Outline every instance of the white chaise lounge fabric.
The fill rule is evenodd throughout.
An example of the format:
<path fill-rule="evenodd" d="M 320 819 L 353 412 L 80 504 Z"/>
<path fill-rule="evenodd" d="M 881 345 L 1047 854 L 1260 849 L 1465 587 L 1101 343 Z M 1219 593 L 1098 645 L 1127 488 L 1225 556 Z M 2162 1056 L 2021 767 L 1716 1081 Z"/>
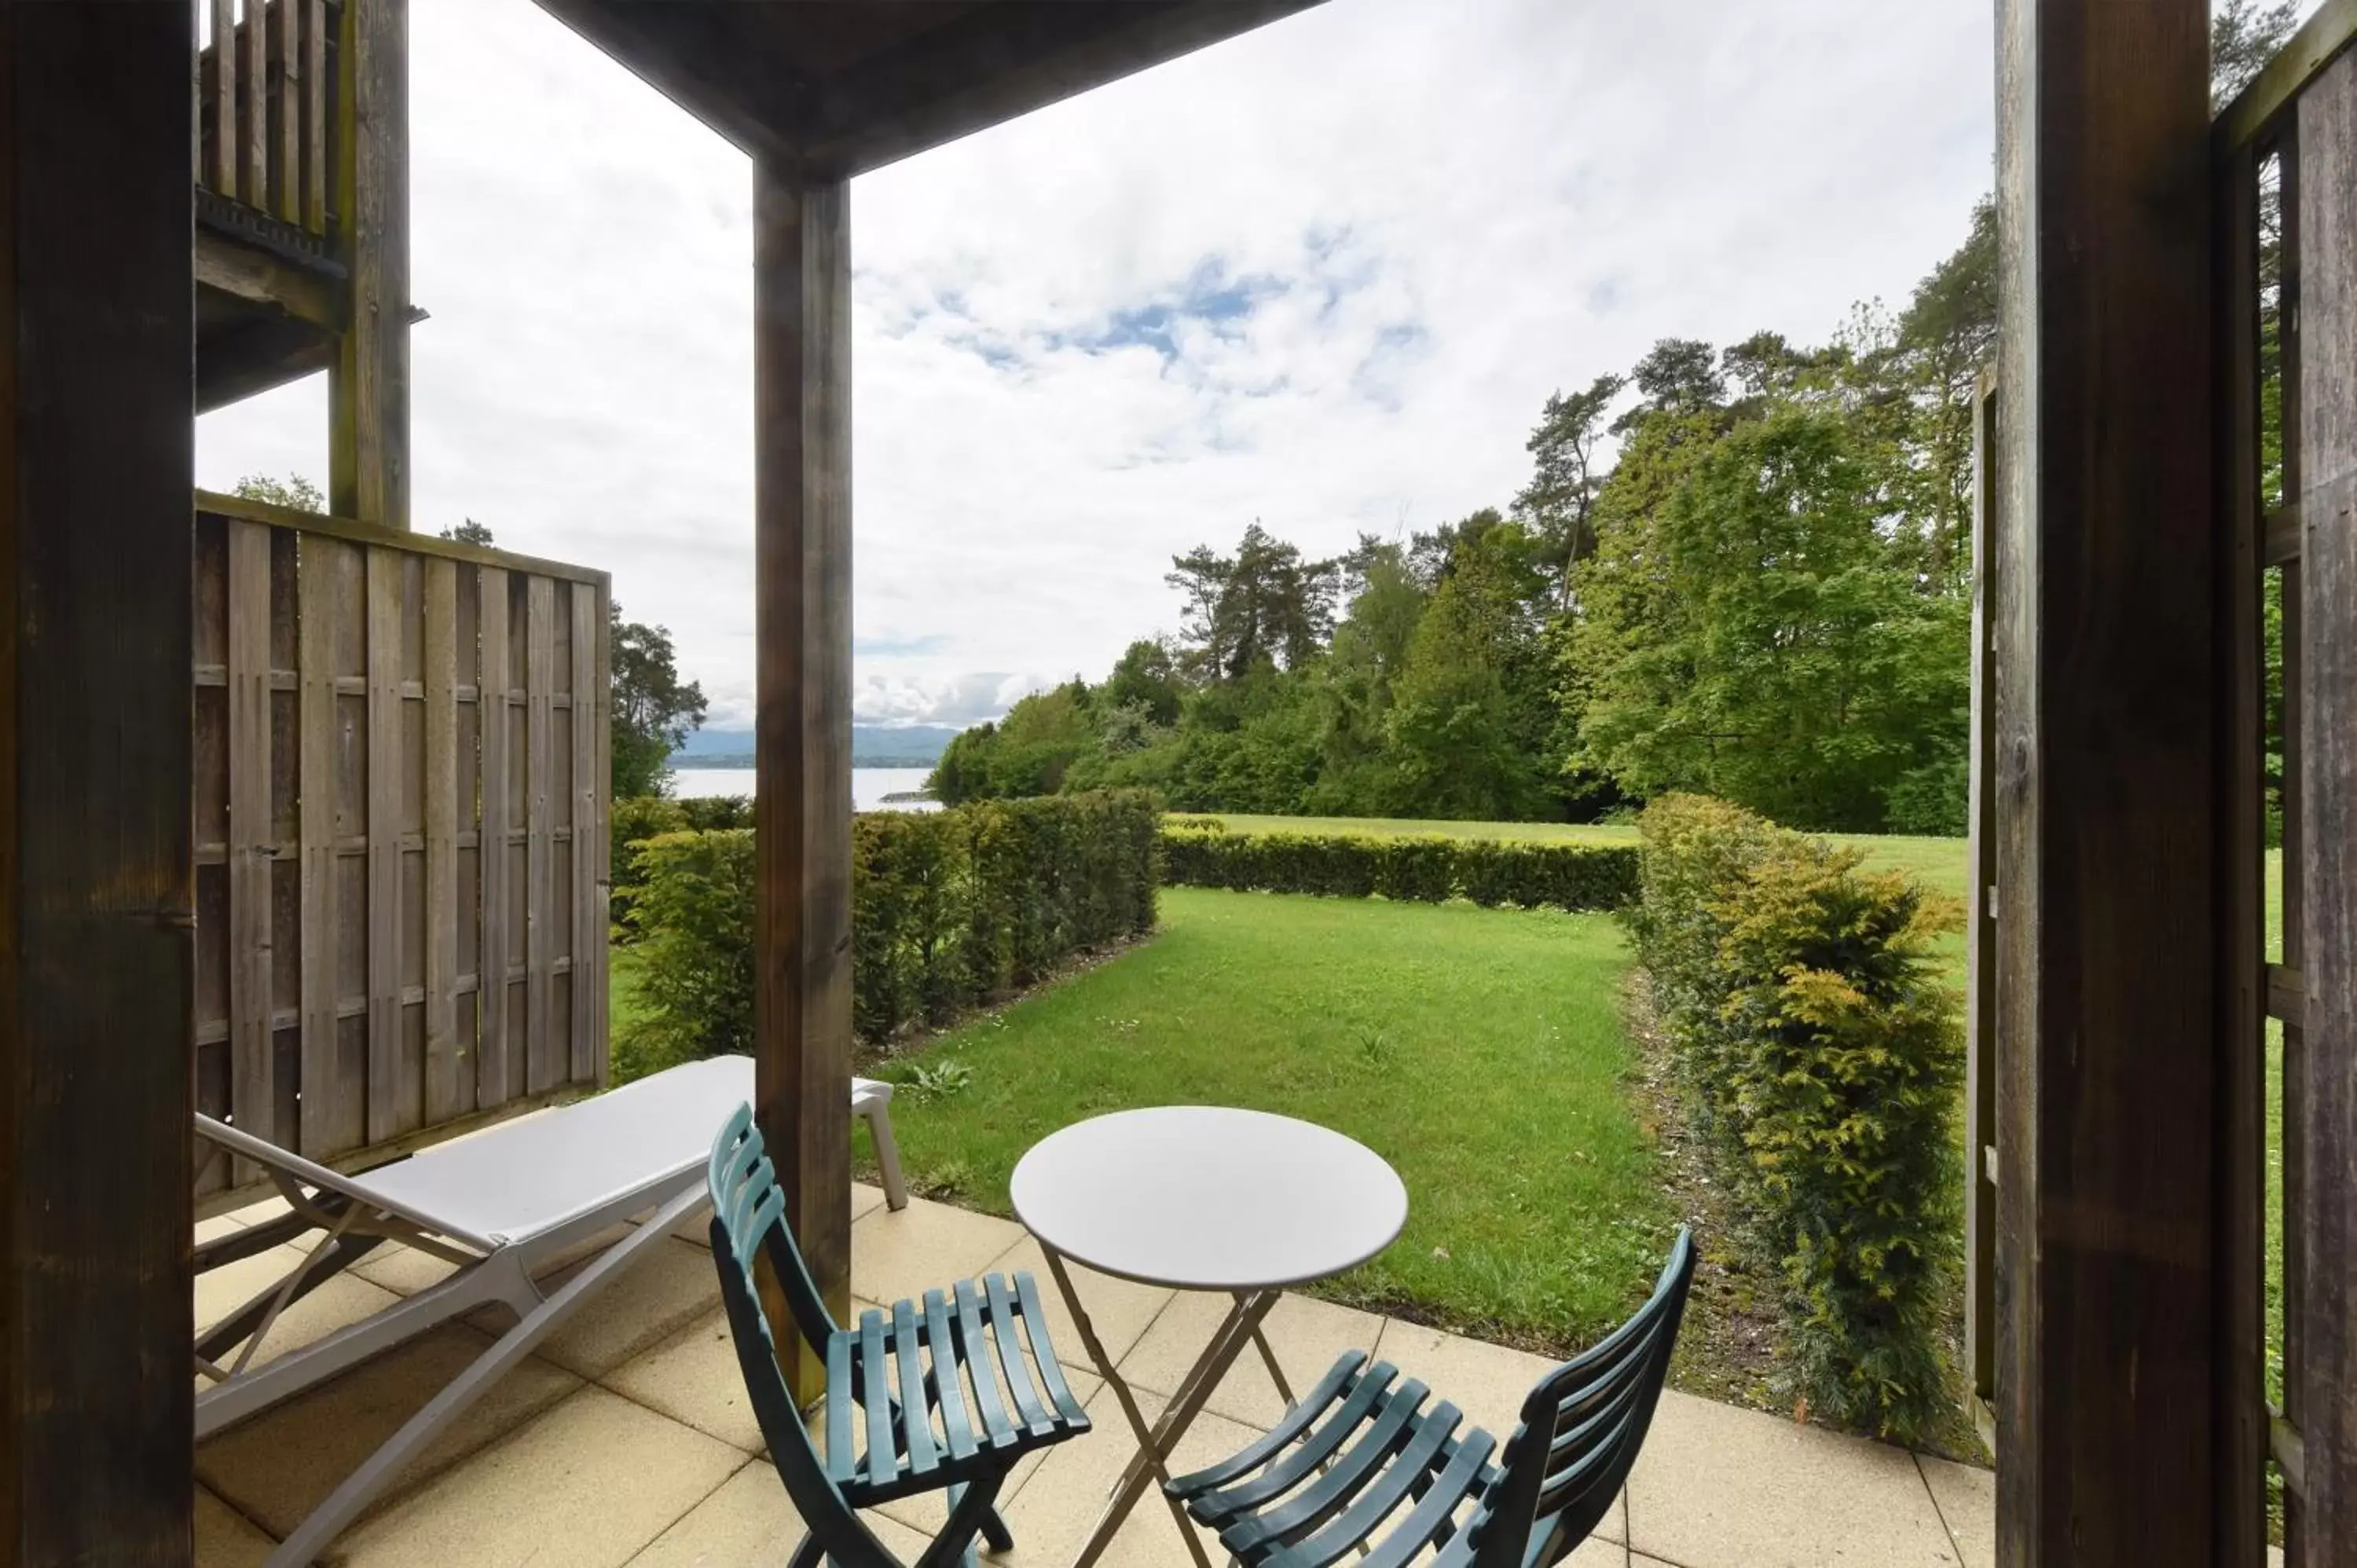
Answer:
<path fill-rule="evenodd" d="M 505 1302 L 519 1320 L 361 1466 L 273 1552 L 268 1568 L 296 1568 L 314 1560 L 412 1457 L 638 1254 L 709 1203 L 705 1172 L 714 1133 L 755 1093 L 752 1060 L 726 1056 L 677 1067 L 594 1098 L 499 1125 L 353 1176 L 338 1173 L 201 1115 L 196 1119 L 199 1136 L 264 1167 L 299 1215 L 323 1231 L 301 1263 L 230 1316 L 256 1319 L 241 1348 L 199 1345 L 196 1435 L 199 1441 L 485 1303 Z M 396 1240 L 457 1264 L 450 1276 L 361 1322 L 264 1362 L 254 1357 L 284 1306 L 361 1254 L 369 1238 Z M 891 1206 L 907 1203 L 888 1122 L 890 1085 L 855 1079 L 852 1108 L 869 1122 Z M 621 1231 L 546 1294 L 533 1277 L 629 1219 L 651 1216 Z"/>

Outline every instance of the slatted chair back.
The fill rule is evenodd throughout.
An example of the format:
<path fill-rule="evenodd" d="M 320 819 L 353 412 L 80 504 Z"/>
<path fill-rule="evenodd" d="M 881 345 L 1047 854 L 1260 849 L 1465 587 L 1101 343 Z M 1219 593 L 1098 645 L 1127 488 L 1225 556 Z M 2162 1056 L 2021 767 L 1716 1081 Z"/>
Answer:
<path fill-rule="evenodd" d="M 776 1346 L 755 1278 L 754 1259 L 766 1252 L 797 1329 L 807 1343 L 823 1351 L 836 1328 L 783 1219 L 783 1197 L 748 1106 L 740 1106 L 731 1116 L 713 1145 L 707 1176 L 714 1205 L 710 1230 L 715 1262 L 742 1374 L 771 1459 L 814 1544 L 829 1561 L 848 1568 L 902 1568 L 898 1560 L 865 1528 L 816 1450 L 777 1360 Z"/>
<path fill-rule="evenodd" d="M 1498 1478 L 1471 1524 L 1474 1568 L 1547 1568 L 1582 1542 L 1609 1511 L 1640 1451 L 1663 1387 L 1695 1264 L 1691 1232 L 1682 1228 L 1650 1299 L 1605 1339 L 1543 1378 L 1525 1399 L 1518 1425 L 1506 1444 Z"/>

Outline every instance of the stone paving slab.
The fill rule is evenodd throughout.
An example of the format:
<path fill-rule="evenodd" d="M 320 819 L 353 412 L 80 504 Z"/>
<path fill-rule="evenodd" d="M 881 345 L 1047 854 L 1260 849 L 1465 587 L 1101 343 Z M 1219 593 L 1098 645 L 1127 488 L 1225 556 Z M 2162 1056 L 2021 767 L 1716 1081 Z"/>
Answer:
<path fill-rule="evenodd" d="M 1685 1395 L 1665 1390 L 1628 1487 L 1631 1548 L 1684 1568 L 1889 1568 L 1900 1564 L 1955 1568 L 1961 1562 L 1913 1456 L 1904 1450 Z"/>

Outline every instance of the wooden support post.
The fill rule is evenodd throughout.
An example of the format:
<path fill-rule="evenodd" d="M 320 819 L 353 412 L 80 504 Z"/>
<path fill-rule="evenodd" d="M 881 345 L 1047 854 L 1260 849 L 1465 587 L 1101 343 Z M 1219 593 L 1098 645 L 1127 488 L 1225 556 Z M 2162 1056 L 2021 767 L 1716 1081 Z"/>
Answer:
<path fill-rule="evenodd" d="M 2220 1488 L 2258 1481 L 2223 1474 L 2220 1426 L 2232 1402 L 2250 1397 L 2222 1375 L 2216 1269 L 2221 971 L 2227 950 L 2218 862 L 2219 615 L 2212 578 L 2222 567 L 2212 480 L 2208 133 L 2208 7 L 2204 0 L 2001 0 L 1998 28 L 2000 293 L 1996 720 L 1998 1082 L 1997 1289 L 1998 1563 L 2006 1568 L 2243 1564 L 2257 1543 L 2227 1539 Z"/>
<path fill-rule="evenodd" d="M 191 811 L 192 443 L 188 5 L 183 0 L 0 7 L 0 1563 L 28 1565 L 187 1565 L 192 1558 L 190 1449 L 193 886 Z"/>
<path fill-rule="evenodd" d="M 845 182 L 809 182 L 797 172 L 755 164 L 757 743 L 755 985 L 758 1117 L 787 1198 L 787 1217 L 821 1293 L 839 1316 L 848 1312 L 849 1264 L 851 523 L 848 191 Z M 798 1395 L 810 1398 L 823 1382 L 823 1368 L 806 1347 L 782 1353 Z M 770 1303 L 773 1325 L 791 1321 L 775 1300 Z"/>
<path fill-rule="evenodd" d="M 347 0 L 341 10 L 336 181 L 339 249 L 350 278 L 350 317 L 331 367 L 330 511 L 339 516 L 404 530 L 410 526 L 409 305 L 410 281 L 408 160 L 407 0 Z"/>

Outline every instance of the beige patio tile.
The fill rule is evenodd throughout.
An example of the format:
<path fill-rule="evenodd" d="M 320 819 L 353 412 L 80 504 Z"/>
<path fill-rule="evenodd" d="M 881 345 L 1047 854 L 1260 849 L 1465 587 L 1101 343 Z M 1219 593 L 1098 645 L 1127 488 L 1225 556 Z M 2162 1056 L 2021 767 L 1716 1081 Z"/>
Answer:
<path fill-rule="evenodd" d="M 1571 1552 L 1565 1562 L 1572 1568 L 1624 1568 L 1632 1562 L 1645 1561 L 1632 1558 L 1625 1545 L 1616 1541 L 1608 1540 L 1600 1535 L 1593 1535 Z"/>
<path fill-rule="evenodd" d="M 1002 1507 L 1016 1541 L 1015 1552 L 989 1559 L 1010 1568 L 1060 1568 L 1071 1562 L 1108 1501 L 1108 1489 L 1136 1449 L 1136 1442 L 1109 1386 L 1087 1403 L 1095 1429 L 1089 1434 L 1049 1451 L 1013 1491 L 1013 1501 Z M 1150 1486 L 1100 1561 L 1109 1568 L 1177 1568 L 1192 1563 L 1168 1505 Z M 1175 1474 L 1207 1466 L 1243 1447 L 1260 1435 L 1259 1430 L 1206 1412 L 1191 1425 L 1169 1465 Z M 1160 1415 L 1164 1401 L 1148 1391 L 1137 1391 L 1144 1417 L 1150 1423 Z M 1199 1530 L 1214 1563 L 1225 1560 L 1211 1533 Z"/>
<path fill-rule="evenodd" d="M 1912 1456 L 1898 1448 L 1665 1391 L 1630 1482 L 1629 1523 L 1631 1547 L 1687 1568 L 1829 1568 L 1851 1563 L 1879 1568 L 1932 1568 L 1959 1563 Z"/>
<path fill-rule="evenodd" d="M 763 1458 L 748 1463 L 630 1562 L 630 1568 L 741 1568 L 748 1563 L 783 1563 L 804 1529 L 773 1467 Z M 861 1517 L 884 1545 L 905 1562 L 915 1563 L 930 1539 L 878 1513 L 871 1512 Z"/>
<path fill-rule="evenodd" d="M 395 1305 L 399 1298 L 378 1286 L 346 1273 L 330 1278 L 309 1294 L 287 1306 L 269 1327 L 255 1354 L 253 1365 L 257 1367 Z M 300 1254 L 288 1248 L 277 1248 L 199 1278 L 195 1322 L 199 1331 L 211 1326 L 299 1262 Z M 208 1291 L 205 1278 L 241 1273 L 250 1264 L 261 1265 L 257 1271 Z M 242 1347 L 232 1347 L 220 1360 L 224 1369 L 232 1364 Z M 210 1385 L 200 1374 L 195 1380 L 199 1390 Z"/>
<path fill-rule="evenodd" d="M 1068 1262 L 1066 1266 L 1100 1342 L 1118 1367 L 1177 1294 L 1169 1288 L 1139 1284 Z M 1093 1364 L 1036 1239 L 1027 1235 L 1006 1252 L 986 1264 L 987 1271 L 1010 1274 L 1028 1271 L 1034 1275 L 1060 1363 L 1066 1366 L 1093 1370 Z"/>
<path fill-rule="evenodd" d="M 351 1273 L 405 1298 L 445 1280 L 459 1266 L 413 1247 L 388 1240 L 379 1245 L 351 1268 Z"/>
<path fill-rule="evenodd" d="M 198 1477 L 251 1517 L 282 1536 L 290 1531 L 356 1467 L 490 1345 L 489 1337 L 468 1326 L 450 1323 L 207 1441 L 195 1450 Z M 515 1364 L 399 1476 L 384 1497 L 394 1497 L 511 1431 L 581 1386 L 578 1378 L 529 1356 Z"/>
<path fill-rule="evenodd" d="M 1261 1327 L 1296 1397 L 1307 1393 L 1346 1349 L 1370 1351 L 1383 1330 L 1383 1320 L 1372 1314 L 1290 1293 L 1282 1296 Z M 1224 1294 L 1181 1292 L 1119 1366 L 1126 1380 L 1166 1395 L 1172 1393 L 1209 1343 L 1233 1301 Z M 1256 1347 L 1248 1344 L 1208 1398 L 1207 1411 L 1263 1428 L 1273 1424 L 1283 1415 L 1285 1405 Z"/>
<path fill-rule="evenodd" d="M 195 1562 L 198 1568 L 262 1568 L 275 1543 L 259 1529 L 201 1486 L 195 1489 Z"/>
<path fill-rule="evenodd" d="M 245 1219 L 239 1214 L 233 1212 L 216 1216 L 198 1222 L 193 1230 L 194 1240 L 199 1245 L 246 1228 Z"/>
<path fill-rule="evenodd" d="M 745 1462 L 742 1452 L 597 1387 L 580 1390 L 522 1429 L 433 1480 L 349 1533 L 328 1555 L 352 1568 L 447 1568 L 455 1563 L 563 1563 L 573 1568 L 620 1567 L 709 1496 Z"/>
<path fill-rule="evenodd" d="M 1963 1568 L 1996 1568 L 1995 1479 L 1993 1471 L 1919 1454 L 1918 1463 L 1945 1526 L 1956 1546 Z"/>
<path fill-rule="evenodd" d="M 726 1315 L 716 1310 L 683 1327 L 665 1340 L 618 1366 L 600 1380 L 605 1386 L 748 1453 L 760 1453 L 765 1444 L 749 1402 Z"/>
<path fill-rule="evenodd" d="M 599 1378 L 718 1307 L 718 1282 L 708 1252 L 667 1236 L 656 1240 L 617 1277 L 611 1278 L 577 1305 L 572 1316 L 541 1346 L 538 1354 L 584 1378 Z M 569 1274 L 541 1281 L 543 1290 L 556 1289 Z M 491 1308 L 503 1320 L 505 1308 Z"/>
<path fill-rule="evenodd" d="M 856 1223 L 852 1231 L 852 1290 L 858 1296 L 888 1303 L 978 1274 L 1025 1238 L 1022 1229 L 1014 1222 L 922 1199 L 913 1199 L 908 1208 L 897 1212 L 878 1208 Z"/>
<path fill-rule="evenodd" d="M 1374 1355 L 1398 1367 L 1405 1376 L 1424 1380 L 1437 1396 L 1456 1403 L 1469 1423 L 1482 1427 L 1502 1445 L 1519 1422 L 1522 1406 L 1535 1383 L 1559 1363 L 1541 1356 L 1395 1319 L 1386 1319 Z"/>

